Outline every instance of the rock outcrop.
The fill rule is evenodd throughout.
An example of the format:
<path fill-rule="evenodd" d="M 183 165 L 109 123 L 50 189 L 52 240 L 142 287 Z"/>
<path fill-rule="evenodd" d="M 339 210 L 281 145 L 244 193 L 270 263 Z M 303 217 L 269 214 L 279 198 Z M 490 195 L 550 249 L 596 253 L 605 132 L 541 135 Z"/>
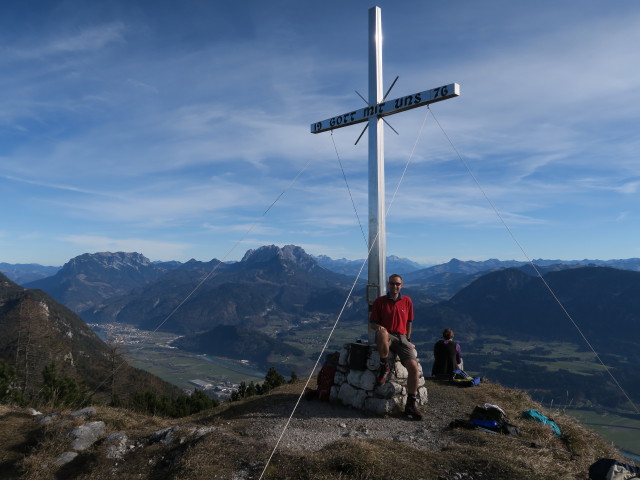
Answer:
<path fill-rule="evenodd" d="M 376 385 L 376 374 L 379 367 L 380 358 L 375 346 L 364 343 L 356 343 L 354 344 L 345 344 L 340 352 L 339 359 L 333 385 L 330 396 L 330 401 L 338 401 L 344 404 L 361 410 L 379 415 L 393 414 L 402 412 L 407 401 L 407 384 L 408 372 L 397 357 L 391 352 L 388 360 L 391 365 L 391 373 L 387 382 L 382 385 Z M 428 393 L 419 361 L 419 379 L 417 397 L 418 405 L 425 405 L 428 400 Z M 356 349 L 359 356 L 361 351 L 366 351 L 366 364 L 361 364 L 359 369 L 355 364 Z"/>

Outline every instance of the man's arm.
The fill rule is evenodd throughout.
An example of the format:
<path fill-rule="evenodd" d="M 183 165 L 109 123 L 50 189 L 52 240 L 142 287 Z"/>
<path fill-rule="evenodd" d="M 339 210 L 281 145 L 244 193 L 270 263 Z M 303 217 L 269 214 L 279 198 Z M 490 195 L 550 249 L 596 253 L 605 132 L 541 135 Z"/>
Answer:
<path fill-rule="evenodd" d="M 385 330 L 385 327 L 374 321 L 370 320 L 369 322 L 371 329 L 377 331 L 381 330 Z"/>
<path fill-rule="evenodd" d="M 369 321 L 370 325 L 373 330 L 379 330 L 383 328 L 380 324 L 380 320 L 379 303 L 377 299 L 373 304 L 370 312 L 369 313 Z"/>
<path fill-rule="evenodd" d="M 406 331 L 407 329 L 407 339 L 409 342 L 411 341 L 412 323 L 414 319 L 414 315 L 413 304 L 411 300 L 409 300 L 409 310 L 407 320 Z"/>

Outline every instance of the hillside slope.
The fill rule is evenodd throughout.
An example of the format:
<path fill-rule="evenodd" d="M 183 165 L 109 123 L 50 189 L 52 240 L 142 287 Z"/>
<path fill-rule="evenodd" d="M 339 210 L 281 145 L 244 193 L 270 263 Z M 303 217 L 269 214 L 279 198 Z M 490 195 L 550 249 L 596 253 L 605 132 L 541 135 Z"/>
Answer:
<path fill-rule="evenodd" d="M 524 409 L 535 408 L 544 411 L 523 392 L 488 383 L 475 388 L 463 389 L 429 381 L 429 404 L 424 407 L 425 421 L 417 422 L 401 418 L 368 416 L 357 410 L 327 403 L 302 400 L 282 435 L 304 385 L 300 382 L 275 389 L 267 395 L 232 403 L 184 419 L 174 420 L 146 416 L 108 407 L 99 407 L 93 420 L 106 422 L 104 437 L 65 465 L 56 465 L 55 459 L 69 449 L 70 440 L 64 433 L 79 422 L 69 424 L 65 415 L 44 425 L 23 411 L 0 406 L 0 474 L 5 478 L 162 479 L 258 479 L 281 437 L 263 479 L 384 479 L 495 480 L 533 480 L 584 479 L 590 464 L 602 457 L 621 458 L 619 453 L 598 436 L 558 412 L 552 414 L 565 435 L 558 437 L 541 425 L 519 417 Z M 452 421 L 467 419 L 475 406 L 486 402 L 499 405 L 520 430 L 521 436 L 499 435 L 449 426 Z M 115 444 L 113 438 L 125 439 Z"/>
<path fill-rule="evenodd" d="M 504 384 L 540 392 L 539 397 L 567 402 L 572 399 L 584 405 L 594 404 L 637 412 L 600 362 L 604 363 L 636 405 L 640 404 L 640 372 L 635 368 L 640 362 L 638 343 L 640 334 L 640 273 L 604 267 L 584 267 L 549 272 L 542 278 L 555 294 L 555 299 L 540 278 L 531 276 L 518 269 L 505 269 L 482 276 L 448 300 L 432 307 L 416 307 L 415 339 L 424 343 L 420 351 L 429 352 L 445 327 L 453 328 L 465 354 L 467 369 L 486 375 Z M 597 360 L 589 345 L 599 354 Z M 588 346 L 581 333 L 589 340 Z"/>
<path fill-rule="evenodd" d="M 264 334 L 259 331 L 242 326 L 220 325 L 205 333 L 183 336 L 173 341 L 171 345 L 192 353 L 213 355 L 221 357 L 234 358 L 241 356 L 267 370 L 268 360 L 269 355 L 304 356 L 304 351 Z"/>
<path fill-rule="evenodd" d="M 38 394 L 43 384 L 42 370 L 54 364 L 56 373 L 78 380 L 99 396 L 118 395 L 125 399 L 134 391 L 149 389 L 169 394 L 179 394 L 178 389 L 149 373 L 129 366 L 120 356 L 117 348 L 106 345 L 86 324 L 80 317 L 39 290 L 29 290 L 19 286 L 0 273 L 0 361 L 16 369 L 18 388 L 27 397 Z"/>

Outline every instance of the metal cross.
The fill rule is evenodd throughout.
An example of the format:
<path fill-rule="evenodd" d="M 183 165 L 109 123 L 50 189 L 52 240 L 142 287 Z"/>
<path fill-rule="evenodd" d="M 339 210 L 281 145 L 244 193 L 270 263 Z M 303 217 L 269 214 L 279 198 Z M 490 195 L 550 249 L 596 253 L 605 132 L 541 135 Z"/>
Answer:
<path fill-rule="evenodd" d="M 359 123 L 368 122 L 367 126 L 369 131 L 368 139 L 369 211 L 369 245 L 367 299 L 369 306 L 380 295 L 386 294 L 386 233 L 384 159 L 384 140 L 383 117 L 454 97 L 460 95 L 460 86 L 454 83 L 427 90 L 388 101 L 383 95 L 382 68 L 382 44 L 381 9 L 376 6 L 369 9 L 369 50 L 368 107 L 353 111 L 311 124 L 311 133 L 319 133 Z"/>

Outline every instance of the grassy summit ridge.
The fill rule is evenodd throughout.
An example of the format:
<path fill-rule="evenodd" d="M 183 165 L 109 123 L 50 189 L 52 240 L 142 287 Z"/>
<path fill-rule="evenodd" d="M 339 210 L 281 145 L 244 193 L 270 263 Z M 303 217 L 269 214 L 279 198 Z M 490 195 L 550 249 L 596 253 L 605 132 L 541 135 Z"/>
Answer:
<path fill-rule="evenodd" d="M 170 419 L 142 415 L 119 409 L 100 407 L 94 420 L 105 421 L 107 435 L 119 431 L 127 433 L 127 451 L 121 459 L 106 458 L 107 442 L 102 439 L 64 466 L 56 466 L 54 460 L 68 448 L 69 441 L 61 434 L 71 426 L 53 423 L 45 427 L 23 411 L 4 406 L 0 407 L 0 477 L 5 478 L 46 479 L 55 478 L 188 479 L 237 478 L 258 480 L 285 426 L 289 422 L 263 478 L 268 479 L 460 479 L 529 480 L 585 478 L 589 465 L 601 457 L 621 458 L 618 452 L 600 437 L 562 413 L 546 411 L 520 390 L 508 389 L 497 384 L 485 383 L 478 387 L 464 389 L 428 381 L 429 404 L 424 407 L 425 421 L 416 422 L 397 417 L 378 418 L 340 405 L 303 400 L 290 420 L 291 413 L 304 386 L 303 381 L 282 386 L 265 395 L 230 403 L 183 419 Z M 518 437 L 450 427 L 451 421 L 467 419 L 474 407 L 486 402 L 500 405 L 522 434 Z M 557 437 L 542 425 L 520 418 L 521 411 L 534 407 L 552 416 L 563 430 L 563 437 Z"/>

